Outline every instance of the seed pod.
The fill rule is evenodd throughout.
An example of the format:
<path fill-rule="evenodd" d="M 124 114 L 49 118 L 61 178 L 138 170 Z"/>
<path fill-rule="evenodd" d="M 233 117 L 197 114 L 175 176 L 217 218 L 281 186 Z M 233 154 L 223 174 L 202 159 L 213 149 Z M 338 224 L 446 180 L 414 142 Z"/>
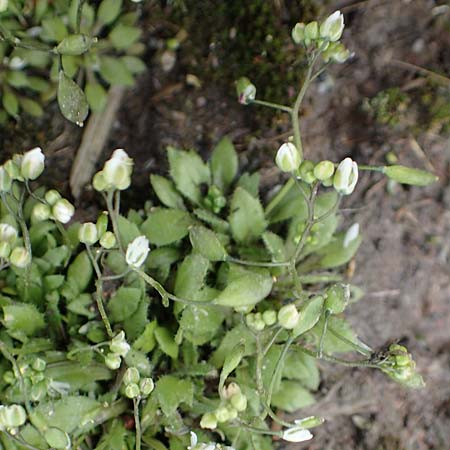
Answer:
<path fill-rule="evenodd" d="M 399 165 L 391 165 L 383 168 L 383 173 L 391 179 L 399 183 L 404 184 L 418 186 L 426 186 L 438 180 L 438 177 L 431 173 L 426 171 Z"/>

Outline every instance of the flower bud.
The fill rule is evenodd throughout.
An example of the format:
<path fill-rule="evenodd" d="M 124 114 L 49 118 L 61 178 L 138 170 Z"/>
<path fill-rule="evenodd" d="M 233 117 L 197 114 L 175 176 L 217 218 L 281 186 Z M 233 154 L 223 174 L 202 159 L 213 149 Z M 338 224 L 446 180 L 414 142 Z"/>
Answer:
<path fill-rule="evenodd" d="M 0 3 L 0 13 L 1 13 L 7 10 L 8 8 L 8 1 L 10 0 L 1 0 Z"/>
<path fill-rule="evenodd" d="M 126 371 L 123 377 L 123 381 L 126 385 L 131 384 L 136 384 L 138 383 L 140 379 L 140 375 L 138 370 L 134 367 L 129 367 Z"/>
<path fill-rule="evenodd" d="M 96 191 L 100 192 L 108 190 L 110 187 L 108 183 L 105 178 L 104 173 L 103 171 L 98 171 L 94 176 L 92 182 L 93 187 Z"/>
<path fill-rule="evenodd" d="M 319 27 L 317 22 L 315 21 L 308 23 L 305 27 L 304 33 L 305 35 L 305 41 L 306 45 L 308 45 L 319 37 Z"/>
<path fill-rule="evenodd" d="M 286 429 L 283 433 L 282 438 L 282 439 L 289 442 L 301 442 L 309 440 L 313 437 L 312 433 L 308 430 L 301 427 L 294 427 Z"/>
<path fill-rule="evenodd" d="M 152 378 L 144 378 L 140 381 L 139 385 L 141 394 L 144 396 L 148 396 L 154 389 L 154 383 Z"/>
<path fill-rule="evenodd" d="M 68 449 L 71 445 L 71 441 L 69 435 L 64 431 L 58 428 L 50 427 L 44 431 L 44 437 L 46 441 L 49 446 L 55 449 Z"/>
<path fill-rule="evenodd" d="M 6 242 L 12 245 L 16 241 L 18 234 L 17 230 L 14 227 L 7 223 L 0 223 L 0 241 L 5 242 Z"/>
<path fill-rule="evenodd" d="M 292 31 L 291 35 L 293 40 L 296 44 L 300 44 L 304 41 L 305 37 L 305 24 L 303 23 L 297 23 L 292 30 Z"/>
<path fill-rule="evenodd" d="M 256 88 L 247 77 L 241 77 L 236 83 L 236 87 L 238 98 L 239 103 L 246 105 L 250 103 L 255 100 L 256 94 Z"/>
<path fill-rule="evenodd" d="M 214 414 L 216 418 L 217 422 L 221 423 L 226 422 L 228 421 L 230 416 L 229 411 L 229 409 L 225 406 L 220 406 L 215 412 Z"/>
<path fill-rule="evenodd" d="M 36 222 L 41 222 L 47 220 L 51 215 L 51 210 L 49 205 L 43 203 L 39 203 L 34 206 L 34 207 L 32 211 L 32 219 Z"/>
<path fill-rule="evenodd" d="M 346 248 L 356 239 L 358 238 L 359 234 L 359 224 L 357 223 L 353 223 L 347 231 L 344 237 L 343 243 L 343 247 Z"/>
<path fill-rule="evenodd" d="M 140 390 L 138 385 L 133 383 L 126 385 L 124 392 L 127 397 L 132 399 L 138 397 L 140 394 Z"/>
<path fill-rule="evenodd" d="M 327 309 L 333 314 L 338 314 L 342 313 L 345 309 L 348 303 L 350 296 L 350 290 L 349 285 L 340 284 L 336 284 L 327 289 L 326 294 L 326 299 L 324 305 L 325 309 Z"/>
<path fill-rule="evenodd" d="M 15 428 L 19 427 L 25 423 L 27 418 L 26 411 L 21 405 L 14 404 L 9 406 L 3 407 L 0 410 L 0 424 L 7 428 Z"/>
<path fill-rule="evenodd" d="M 11 188 L 12 184 L 12 180 L 10 176 L 4 167 L 5 166 L 0 166 L 0 192 L 8 192 Z"/>
<path fill-rule="evenodd" d="M 426 171 L 403 166 L 399 165 L 391 165 L 383 168 L 383 173 L 391 179 L 399 183 L 410 185 L 419 186 L 426 186 L 438 180 L 438 177 L 433 174 Z"/>
<path fill-rule="evenodd" d="M 109 249 L 113 248 L 116 244 L 116 239 L 114 233 L 109 231 L 106 231 L 103 235 L 100 240 L 100 244 L 103 248 L 108 249 Z"/>
<path fill-rule="evenodd" d="M 11 247 L 9 243 L 4 241 L 0 242 L 0 258 L 5 258 L 5 259 L 9 257 L 11 252 Z"/>
<path fill-rule="evenodd" d="M 246 323 L 248 327 L 253 329 L 256 331 L 261 331 L 265 328 L 265 324 L 262 318 L 262 317 L 261 313 L 257 313 L 255 314 L 251 313 L 246 315 Z"/>
<path fill-rule="evenodd" d="M 234 382 L 232 382 L 228 384 L 228 386 L 223 389 L 223 398 L 228 399 L 229 399 L 234 395 L 242 392 L 238 384 Z"/>
<path fill-rule="evenodd" d="M 262 314 L 262 318 L 264 322 L 267 326 L 270 326 L 275 324 L 277 320 L 277 314 L 275 310 L 267 310 Z"/>
<path fill-rule="evenodd" d="M 200 422 L 200 427 L 204 429 L 213 429 L 217 428 L 217 419 L 214 413 L 208 412 L 203 415 Z"/>
<path fill-rule="evenodd" d="M 341 43 L 334 42 L 329 45 L 326 50 L 322 53 L 322 57 L 325 62 L 333 61 L 341 64 L 347 61 L 351 55 L 349 50 Z"/>
<path fill-rule="evenodd" d="M 31 256 L 29 252 L 23 247 L 15 247 L 12 251 L 10 255 L 10 260 L 11 264 L 19 268 L 24 268 L 28 266 L 31 262 Z"/>
<path fill-rule="evenodd" d="M 294 329 L 297 324 L 299 320 L 300 316 L 299 312 L 294 304 L 289 304 L 281 307 L 278 313 L 278 322 L 280 326 L 286 329 Z"/>
<path fill-rule="evenodd" d="M 112 370 L 116 370 L 120 368 L 121 364 L 121 357 L 119 354 L 113 353 L 108 353 L 105 357 L 105 362 L 106 366 Z"/>
<path fill-rule="evenodd" d="M 132 241 L 128 246 L 126 252 L 126 263 L 130 266 L 134 268 L 138 268 L 144 264 L 150 250 L 149 247 L 149 243 L 148 239 L 144 236 L 139 236 Z"/>
<path fill-rule="evenodd" d="M 5 162 L 4 167 L 6 171 L 9 175 L 12 180 L 16 180 L 23 181 L 23 177 L 21 175 L 20 171 L 20 167 L 22 156 L 16 154 L 13 158 Z"/>
<path fill-rule="evenodd" d="M 284 172 L 292 172 L 298 169 L 301 162 L 301 158 L 299 153 L 296 147 L 293 143 L 285 143 L 280 146 L 277 152 L 276 156 L 275 161 L 279 169 Z"/>
<path fill-rule="evenodd" d="M 46 192 L 44 197 L 46 202 L 51 206 L 54 206 L 58 200 L 59 200 L 62 198 L 60 193 L 56 190 L 55 189 L 51 189 Z"/>
<path fill-rule="evenodd" d="M 335 168 L 334 169 L 334 165 L 331 161 L 326 160 L 319 162 L 314 168 L 313 173 L 315 177 L 316 178 L 321 181 L 328 179 L 333 176 Z"/>
<path fill-rule="evenodd" d="M 233 407 L 239 412 L 244 412 L 247 407 L 247 398 L 244 394 L 240 393 L 236 393 L 230 398 L 230 402 Z"/>
<path fill-rule="evenodd" d="M 22 158 L 20 169 L 22 177 L 29 180 L 34 180 L 39 177 L 42 173 L 44 169 L 45 165 L 45 157 L 43 153 L 41 148 L 37 147 L 25 153 Z"/>
<path fill-rule="evenodd" d="M 37 371 L 40 372 L 44 371 L 46 367 L 46 361 L 41 358 L 36 358 L 32 364 L 32 368 Z"/>
<path fill-rule="evenodd" d="M 328 17 L 320 26 L 320 37 L 327 39 L 332 42 L 338 41 L 341 37 L 344 29 L 344 19 L 343 15 L 340 11 L 336 11 Z"/>
<path fill-rule="evenodd" d="M 110 351 L 117 354 L 121 356 L 125 356 L 128 352 L 130 348 L 130 346 L 127 342 L 125 338 L 125 333 L 121 330 L 111 341 L 110 346 L 109 344 Z"/>
<path fill-rule="evenodd" d="M 122 190 L 127 189 L 131 183 L 131 177 L 133 162 L 132 160 L 123 149 L 116 149 L 113 153 L 111 158 L 106 162 L 102 170 L 105 181 L 115 189 Z"/>
<path fill-rule="evenodd" d="M 107 230 L 108 224 L 108 213 L 105 211 L 99 215 L 96 224 L 98 235 L 100 237 L 102 237 Z"/>
<path fill-rule="evenodd" d="M 80 242 L 85 244 L 88 245 L 92 245 L 96 243 L 98 239 L 98 235 L 97 228 L 95 224 L 91 222 L 87 222 L 83 224 L 81 224 L 81 225 L 78 232 L 78 237 Z"/>
<path fill-rule="evenodd" d="M 347 195 L 351 194 L 354 190 L 358 179 L 358 167 L 357 163 L 350 158 L 345 158 L 339 165 L 334 176 L 333 183 L 335 189 L 339 194 L 343 195 Z"/>
<path fill-rule="evenodd" d="M 64 224 L 68 223 L 71 219 L 75 211 L 74 207 L 68 200 L 64 199 L 59 199 L 55 204 L 52 209 L 52 213 L 55 220 Z"/>
<path fill-rule="evenodd" d="M 309 184 L 313 183 L 316 179 L 314 175 L 314 167 L 315 167 L 313 162 L 309 160 L 304 160 L 301 164 L 299 169 L 299 173 L 300 177 L 305 183 Z"/>
<path fill-rule="evenodd" d="M 308 429 L 316 427 L 324 423 L 324 419 L 322 417 L 314 416 L 310 416 L 305 418 L 301 419 L 294 420 L 294 423 L 300 427 L 305 428 L 303 429 Z"/>

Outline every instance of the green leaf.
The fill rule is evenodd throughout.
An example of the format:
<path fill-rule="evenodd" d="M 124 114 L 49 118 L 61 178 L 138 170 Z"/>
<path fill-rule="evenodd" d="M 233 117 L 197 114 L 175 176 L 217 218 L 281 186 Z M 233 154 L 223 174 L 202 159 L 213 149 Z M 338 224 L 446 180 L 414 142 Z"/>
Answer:
<path fill-rule="evenodd" d="M 173 359 L 177 359 L 178 355 L 178 350 L 179 350 L 178 346 L 175 341 L 173 333 L 166 328 L 161 326 L 159 326 L 155 329 L 154 334 L 155 338 L 159 346 L 162 351 Z"/>
<path fill-rule="evenodd" d="M 149 215 L 146 221 L 142 224 L 141 229 L 151 243 L 160 246 L 167 245 L 178 241 L 185 237 L 189 231 L 189 227 L 193 222 L 191 217 L 187 212 L 177 209 L 155 208 Z"/>
<path fill-rule="evenodd" d="M 127 447 L 125 441 L 127 435 L 127 431 L 122 420 L 118 419 L 114 419 L 108 431 L 104 432 L 99 442 L 95 448 L 95 450 L 123 450 Z"/>
<path fill-rule="evenodd" d="M 103 87 L 98 83 L 93 83 L 87 82 L 85 88 L 85 92 L 88 103 L 92 111 L 97 112 L 101 111 L 105 108 L 107 101 L 107 93 Z"/>
<path fill-rule="evenodd" d="M 122 56 L 121 59 L 129 71 L 134 74 L 139 74 L 145 72 L 147 69 L 147 67 L 143 61 L 139 58 L 135 56 Z"/>
<path fill-rule="evenodd" d="M 82 251 L 84 252 L 79 253 L 71 264 L 68 268 L 67 275 L 67 283 L 73 283 L 77 288 L 79 293 L 84 292 L 88 286 L 91 281 L 93 274 L 93 269 L 90 261 L 86 251 Z"/>
<path fill-rule="evenodd" d="M 229 230 L 229 226 L 228 222 L 227 222 L 208 210 L 200 209 L 198 208 L 193 211 L 195 216 L 202 221 L 208 224 L 216 231 L 222 233 L 227 233 Z"/>
<path fill-rule="evenodd" d="M 194 203 L 199 205 L 201 198 L 200 185 L 203 183 L 209 183 L 210 179 L 210 172 L 208 167 L 202 160 L 198 154 L 192 151 L 188 152 L 178 150 L 172 147 L 168 147 L 168 156 L 171 176 L 174 181 L 177 188 L 183 195 Z"/>
<path fill-rule="evenodd" d="M 42 26 L 47 38 L 52 41 L 61 42 L 68 34 L 68 30 L 61 17 L 56 15 L 51 15 L 42 21 Z"/>
<path fill-rule="evenodd" d="M 77 55 L 81 55 L 89 50 L 93 42 L 92 38 L 83 34 L 74 34 L 66 37 L 57 45 L 56 50 L 59 54 L 64 55 L 70 55 L 74 56 Z"/>
<path fill-rule="evenodd" d="M 264 363 L 262 367 L 262 377 L 263 385 L 267 391 L 273 382 L 274 390 L 275 393 L 279 388 L 281 381 L 284 364 L 284 361 L 278 371 L 277 377 L 275 380 L 274 378 L 276 374 L 275 372 L 280 360 L 280 356 L 282 352 L 282 345 L 273 345 L 269 350 L 264 357 Z"/>
<path fill-rule="evenodd" d="M 228 219 L 230 224 L 233 237 L 239 242 L 249 243 L 261 237 L 261 234 L 265 231 L 267 224 L 264 216 L 264 212 L 260 201 L 242 188 L 237 188 L 233 195 L 230 208 L 230 214 Z"/>
<path fill-rule="evenodd" d="M 109 315 L 111 322 L 120 322 L 131 316 L 137 309 L 139 305 L 141 298 L 141 289 L 137 288 L 121 286 L 115 293 L 110 300 L 108 304 Z"/>
<path fill-rule="evenodd" d="M 223 311 L 217 307 L 210 305 L 187 305 L 183 310 L 179 324 L 183 331 L 183 337 L 196 345 L 202 345 L 211 341 L 218 331 L 225 317 Z"/>
<path fill-rule="evenodd" d="M 2 100 L 3 107 L 8 114 L 13 117 L 16 117 L 19 111 L 19 104 L 17 96 L 9 89 L 4 89 L 3 93 Z"/>
<path fill-rule="evenodd" d="M 228 137 L 224 137 L 213 150 L 210 161 L 213 183 L 223 191 L 226 192 L 236 175 L 238 170 L 238 158 L 232 142 Z"/>
<path fill-rule="evenodd" d="M 323 296 L 318 295 L 306 301 L 299 309 L 300 319 L 297 325 L 293 330 L 293 336 L 296 337 L 308 331 L 314 327 L 320 319 L 323 310 L 324 298 Z"/>
<path fill-rule="evenodd" d="M 259 189 L 260 176 L 258 172 L 252 173 L 254 174 L 244 173 L 239 179 L 237 185 L 239 187 L 246 190 L 249 194 L 256 198 L 258 197 Z"/>
<path fill-rule="evenodd" d="M 131 72 L 126 66 L 124 62 L 120 59 L 108 56 L 100 56 L 100 74 L 105 81 L 112 85 L 127 86 L 132 86 L 134 83 L 134 79 Z"/>
<path fill-rule="evenodd" d="M 156 345 L 156 340 L 154 336 L 154 332 L 157 326 L 156 320 L 154 320 L 147 324 L 144 330 L 138 338 L 137 338 L 133 344 L 133 349 L 141 351 L 144 353 L 148 353 L 152 351 Z"/>
<path fill-rule="evenodd" d="M 23 97 L 20 97 L 19 100 L 20 105 L 23 110 L 30 115 L 34 117 L 41 117 L 43 114 L 43 110 L 41 106 L 35 101 L 31 99 Z"/>
<path fill-rule="evenodd" d="M 344 232 L 336 235 L 336 239 L 329 244 L 319 250 L 316 254 L 321 257 L 318 264 L 318 268 L 326 269 L 338 267 L 345 264 L 353 258 L 361 244 L 362 238 L 360 234 L 345 247 L 343 246 L 346 233 Z"/>
<path fill-rule="evenodd" d="M 126 318 L 123 323 L 125 332 L 129 342 L 133 342 L 144 330 L 148 322 L 147 315 L 148 317 L 148 312 L 149 302 L 148 298 L 143 298 L 138 305 L 137 309 L 133 313 L 133 314 Z"/>
<path fill-rule="evenodd" d="M 122 4 L 122 0 L 102 0 L 99 6 L 97 15 L 97 19 L 103 24 L 108 25 L 115 21 L 118 17 L 121 11 Z"/>
<path fill-rule="evenodd" d="M 109 34 L 109 39 L 114 47 L 118 50 L 125 50 L 137 41 L 138 41 L 142 33 L 140 29 L 136 27 L 125 25 L 120 23 L 113 28 L 113 29 Z"/>
<path fill-rule="evenodd" d="M 125 358 L 125 362 L 128 367 L 134 367 L 138 369 L 139 373 L 143 376 L 147 377 L 151 375 L 153 369 L 152 365 L 146 355 L 146 354 L 133 348 L 127 352 Z"/>
<path fill-rule="evenodd" d="M 43 329 L 45 325 L 44 315 L 38 311 L 34 305 L 21 303 L 22 304 L 14 304 L 3 306 L 3 324 L 11 335 L 20 339 L 23 340 L 23 337 L 28 337 Z"/>
<path fill-rule="evenodd" d="M 191 407 L 193 402 L 194 387 L 191 381 L 187 380 L 183 380 L 171 375 L 167 375 L 160 378 L 156 384 L 155 390 L 155 394 L 160 404 L 162 410 L 165 415 L 169 417 L 175 413 L 179 405 L 183 403 Z"/>
<path fill-rule="evenodd" d="M 61 56 L 62 68 L 67 77 L 71 79 L 75 78 L 77 74 L 80 67 L 80 63 L 82 62 L 79 57 L 75 56 L 67 55 L 63 55 Z"/>
<path fill-rule="evenodd" d="M 139 229 L 137 225 L 126 218 L 122 216 L 118 216 L 118 225 L 120 238 L 122 245 L 126 248 L 130 242 L 132 242 L 134 239 L 142 234 Z"/>
<path fill-rule="evenodd" d="M 59 79 L 57 95 L 59 105 L 61 112 L 66 119 L 81 126 L 88 115 L 89 109 L 85 94 L 75 82 L 66 76 L 62 69 L 59 73 Z"/>
<path fill-rule="evenodd" d="M 312 357 L 303 352 L 300 348 L 291 347 L 287 355 L 286 356 L 282 374 L 284 378 L 300 381 L 304 387 L 310 390 L 317 390 L 320 382 L 320 375 L 315 358 Z"/>
<path fill-rule="evenodd" d="M 193 249 L 199 253 L 210 261 L 225 261 L 227 257 L 227 252 L 215 233 L 207 228 L 200 226 L 194 226 L 190 228 L 189 233 L 190 239 Z"/>
<path fill-rule="evenodd" d="M 182 197 L 178 192 L 175 187 L 172 181 L 164 177 L 157 175 L 152 174 L 150 177 L 150 181 L 153 189 L 161 202 L 166 206 L 170 208 L 180 209 L 185 210 L 184 203 Z"/>
<path fill-rule="evenodd" d="M 174 291 L 177 296 L 188 299 L 197 299 L 197 295 L 204 285 L 205 278 L 209 267 L 209 261 L 199 254 L 190 254 L 185 258 L 180 266 L 179 266 L 176 277 Z"/>
<path fill-rule="evenodd" d="M 224 306 L 237 307 L 254 305 L 268 296 L 272 289 L 273 280 L 268 271 L 254 272 L 248 270 L 239 277 L 233 279 L 219 295 L 214 299 L 214 303 Z"/>
<path fill-rule="evenodd" d="M 286 262 L 287 258 L 284 242 L 282 238 L 274 233 L 270 231 L 263 232 L 262 238 L 265 246 L 271 256 L 271 260 L 274 262 Z"/>
<path fill-rule="evenodd" d="M 245 353 L 245 344 L 241 341 L 232 349 L 230 353 L 226 355 L 223 366 L 221 371 L 219 385 L 219 390 L 221 391 L 229 375 L 237 368 L 241 361 Z"/>
<path fill-rule="evenodd" d="M 6 76 L 6 80 L 9 85 L 16 88 L 20 88 L 27 87 L 29 83 L 28 82 L 28 78 L 25 72 L 23 71 L 16 70 L 12 70 L 7 72 Z"/>
<path fill-rule="evenodd" d="M 290 413 L 293 413 L 299 409 L 309 406 L 315 403 L 314 398 L 311 393 L 302 386 L 300 382 L 285 380 L 281 382 L 280 388 L 272 397 L 272 405 L 276 407 L 284 410 Z"/>

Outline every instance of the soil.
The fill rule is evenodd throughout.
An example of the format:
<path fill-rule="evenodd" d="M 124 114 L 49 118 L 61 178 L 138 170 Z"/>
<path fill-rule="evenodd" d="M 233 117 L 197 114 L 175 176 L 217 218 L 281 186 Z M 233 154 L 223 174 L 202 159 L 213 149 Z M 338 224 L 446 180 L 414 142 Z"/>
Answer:
<path fill-rule="evenodd" d="M 302 412 L 301 416 L 319 412 L 327 418 L 325 425 L 318 428 L 312 441 L 290 447 L 314 450 L 441 450 L 450 449 L 450 160 L 449 138 L 438 128 L 423 124 L 424 112 L 412 102 L 394 127 L 380 124 L 362 110 L 363 100 L 386 88 L 397 87 L 413 96 L 430 77 L 403 63 L 413 64 L 444 75 L 450 73 L 450 9 L 442 2 L 427 0 L 377 0 L 355 1 L 335 0 L 321 3 L 323 16 L 339 8 L 345 13 L 346 27 L 344 42 L 356 54 L 350 63 L 333 67 L 315 83 L 308 95 L 302 115 L 302 126 L 306 156 L 339 160 L 347 155 L 364 164 L 384 164 L 387 153 L 394 152 L 402 164 L 433 170 L 441 179 L 429 188 L 406 188 L 390 183 L 376 175 L 363 174 L 355 194 L 345 199 L 343 213 L 347 224 L 359 222 L 365 241 L 347 273 L 353 283 L 364 289 L 365 297 L 349 308 L 347 315 L 362 339 L 376 349 L 393 342 L 406 343 L 427 383 L 425 389 L 412 391 L 395 384 L 378 372 L 322 364 L 323 378 L 316 405 Z M 127 199 L 129 205 L 140 204 L 150 195 L 148 173 L 166 171 L 165 147 L 196 148 L 205 157 L 222 136 L 229 135 L 235 143 L 243 163 L 251 170 L 262 166 L 264 190 L 283 180 L 271 164 L 274 151 L 290 132 L 285 117 L 276 114 L 271 121 L 255 118 L 254 109 L 237 104 L 231 84 L 212 84 L 200 78 L 201 88 L 185 83 L 189 70 L 189 36 L 178 52 L 174 68 L 169 73 L 161 69 L 158 45 L 164 34 L 149 13 L 143 16 L 149 25 L 147 34 L 149 70 L 127 94 L 103 158 L 107 158 L 113 148 L 124 147 L 135 160 L 133 197 Z M 55 172 L 49 182 L 67 190 L 67 175 L 80 132 L 75 126 L 65 124 L 57 120 L 45 137 L 52 139 L 50 156 Z M 25 136 L 19 143 L 31 147 L 22 122 L 13 132 Z M 78 204 L 85 205 L 93 199 L 88 189 Z M 10 149 L 23 151 L 16 139 Z M 168 27 L 177 31 L 177 24 L 169 23 Z M 285 2 L 273 0 L 278 7 Z M 449 90 L 450 82 L 442 87 Z"/>

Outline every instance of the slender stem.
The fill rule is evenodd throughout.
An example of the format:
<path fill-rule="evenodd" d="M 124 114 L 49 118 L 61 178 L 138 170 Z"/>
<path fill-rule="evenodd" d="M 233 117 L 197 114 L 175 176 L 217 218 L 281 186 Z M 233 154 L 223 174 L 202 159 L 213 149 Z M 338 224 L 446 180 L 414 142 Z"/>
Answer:
<path fill-rule="evenodd" d="M 283 332 L 283 328 L 280 327 L 274 334 L 272 338 L 268 344 L 267 344 L 262 353 L 263 357 L 267 354 L 270 349 L 275 342 L 279 335 Z"/>
<path fill-rule="evenodd" d="M 265 210 L 265 215 L 268 216 L 282 200 L 292 188 L 294 186 L 295 180 L 292 176 L 273 198 L 269 203 Z"/>
<path fill-rule="evenodd" d="M 105 197 L 108 211 L 111 218 L 114 233 L 116 237 L 120 251 L 124 254 L 124 249 L 122 244 L 119 230 L 118 219 L 119 211 L 117 208 L 118 205 L 120 205 L 120 200 L 116 202 L 115 207 L 113 204 L 113 200 L 114 192 L 109 190 Z"/>
<path fill-rule="evenodd" d="M 290 114 L 292 113 L 292 108 L 287 106 L 278 104 L 271 102 L 256 99 L 250 102 L 250 103 L 268 107 L 271 108 L 286 112 Z"/>
<path fill-rule="evenodd" d="M 332 327 L 329 327 L 329 329 L 330 333 L 340 340 L 353 348 L 359 353 L 366 356 L 370 356 L 372 353 L 372 349 L 371 349 L 367 346 L 362 346 L 346 338 L 339 333 L 335 331 Z"/>
<path fill-rule="evenodd" d="M 319 346 L 319 353 L 318 351 L 319 358 L 322 358 L 323 352 L 323 348 L 325 336 L 327 331 L 330 312 L 329 310 L 326 310 L 324 314 L 324 322 L 320 339 Z"/>
<path fill-rule="evenodd" d="M 141 428 L 139 410 L 140 398 L 135 398 L 133 399 L 134 411 L 134 415 L 135 427 L 136 437 L 135 450 L 141 450 Z"/>
<path fill-rule="evenodd" d="M 290 265 L 290 262 L 268 262 L 248 261 L 239 259 L 232 257 L 228 257 L 226 261 L 246 266 L 265 267 L 286 267 Z"/>

